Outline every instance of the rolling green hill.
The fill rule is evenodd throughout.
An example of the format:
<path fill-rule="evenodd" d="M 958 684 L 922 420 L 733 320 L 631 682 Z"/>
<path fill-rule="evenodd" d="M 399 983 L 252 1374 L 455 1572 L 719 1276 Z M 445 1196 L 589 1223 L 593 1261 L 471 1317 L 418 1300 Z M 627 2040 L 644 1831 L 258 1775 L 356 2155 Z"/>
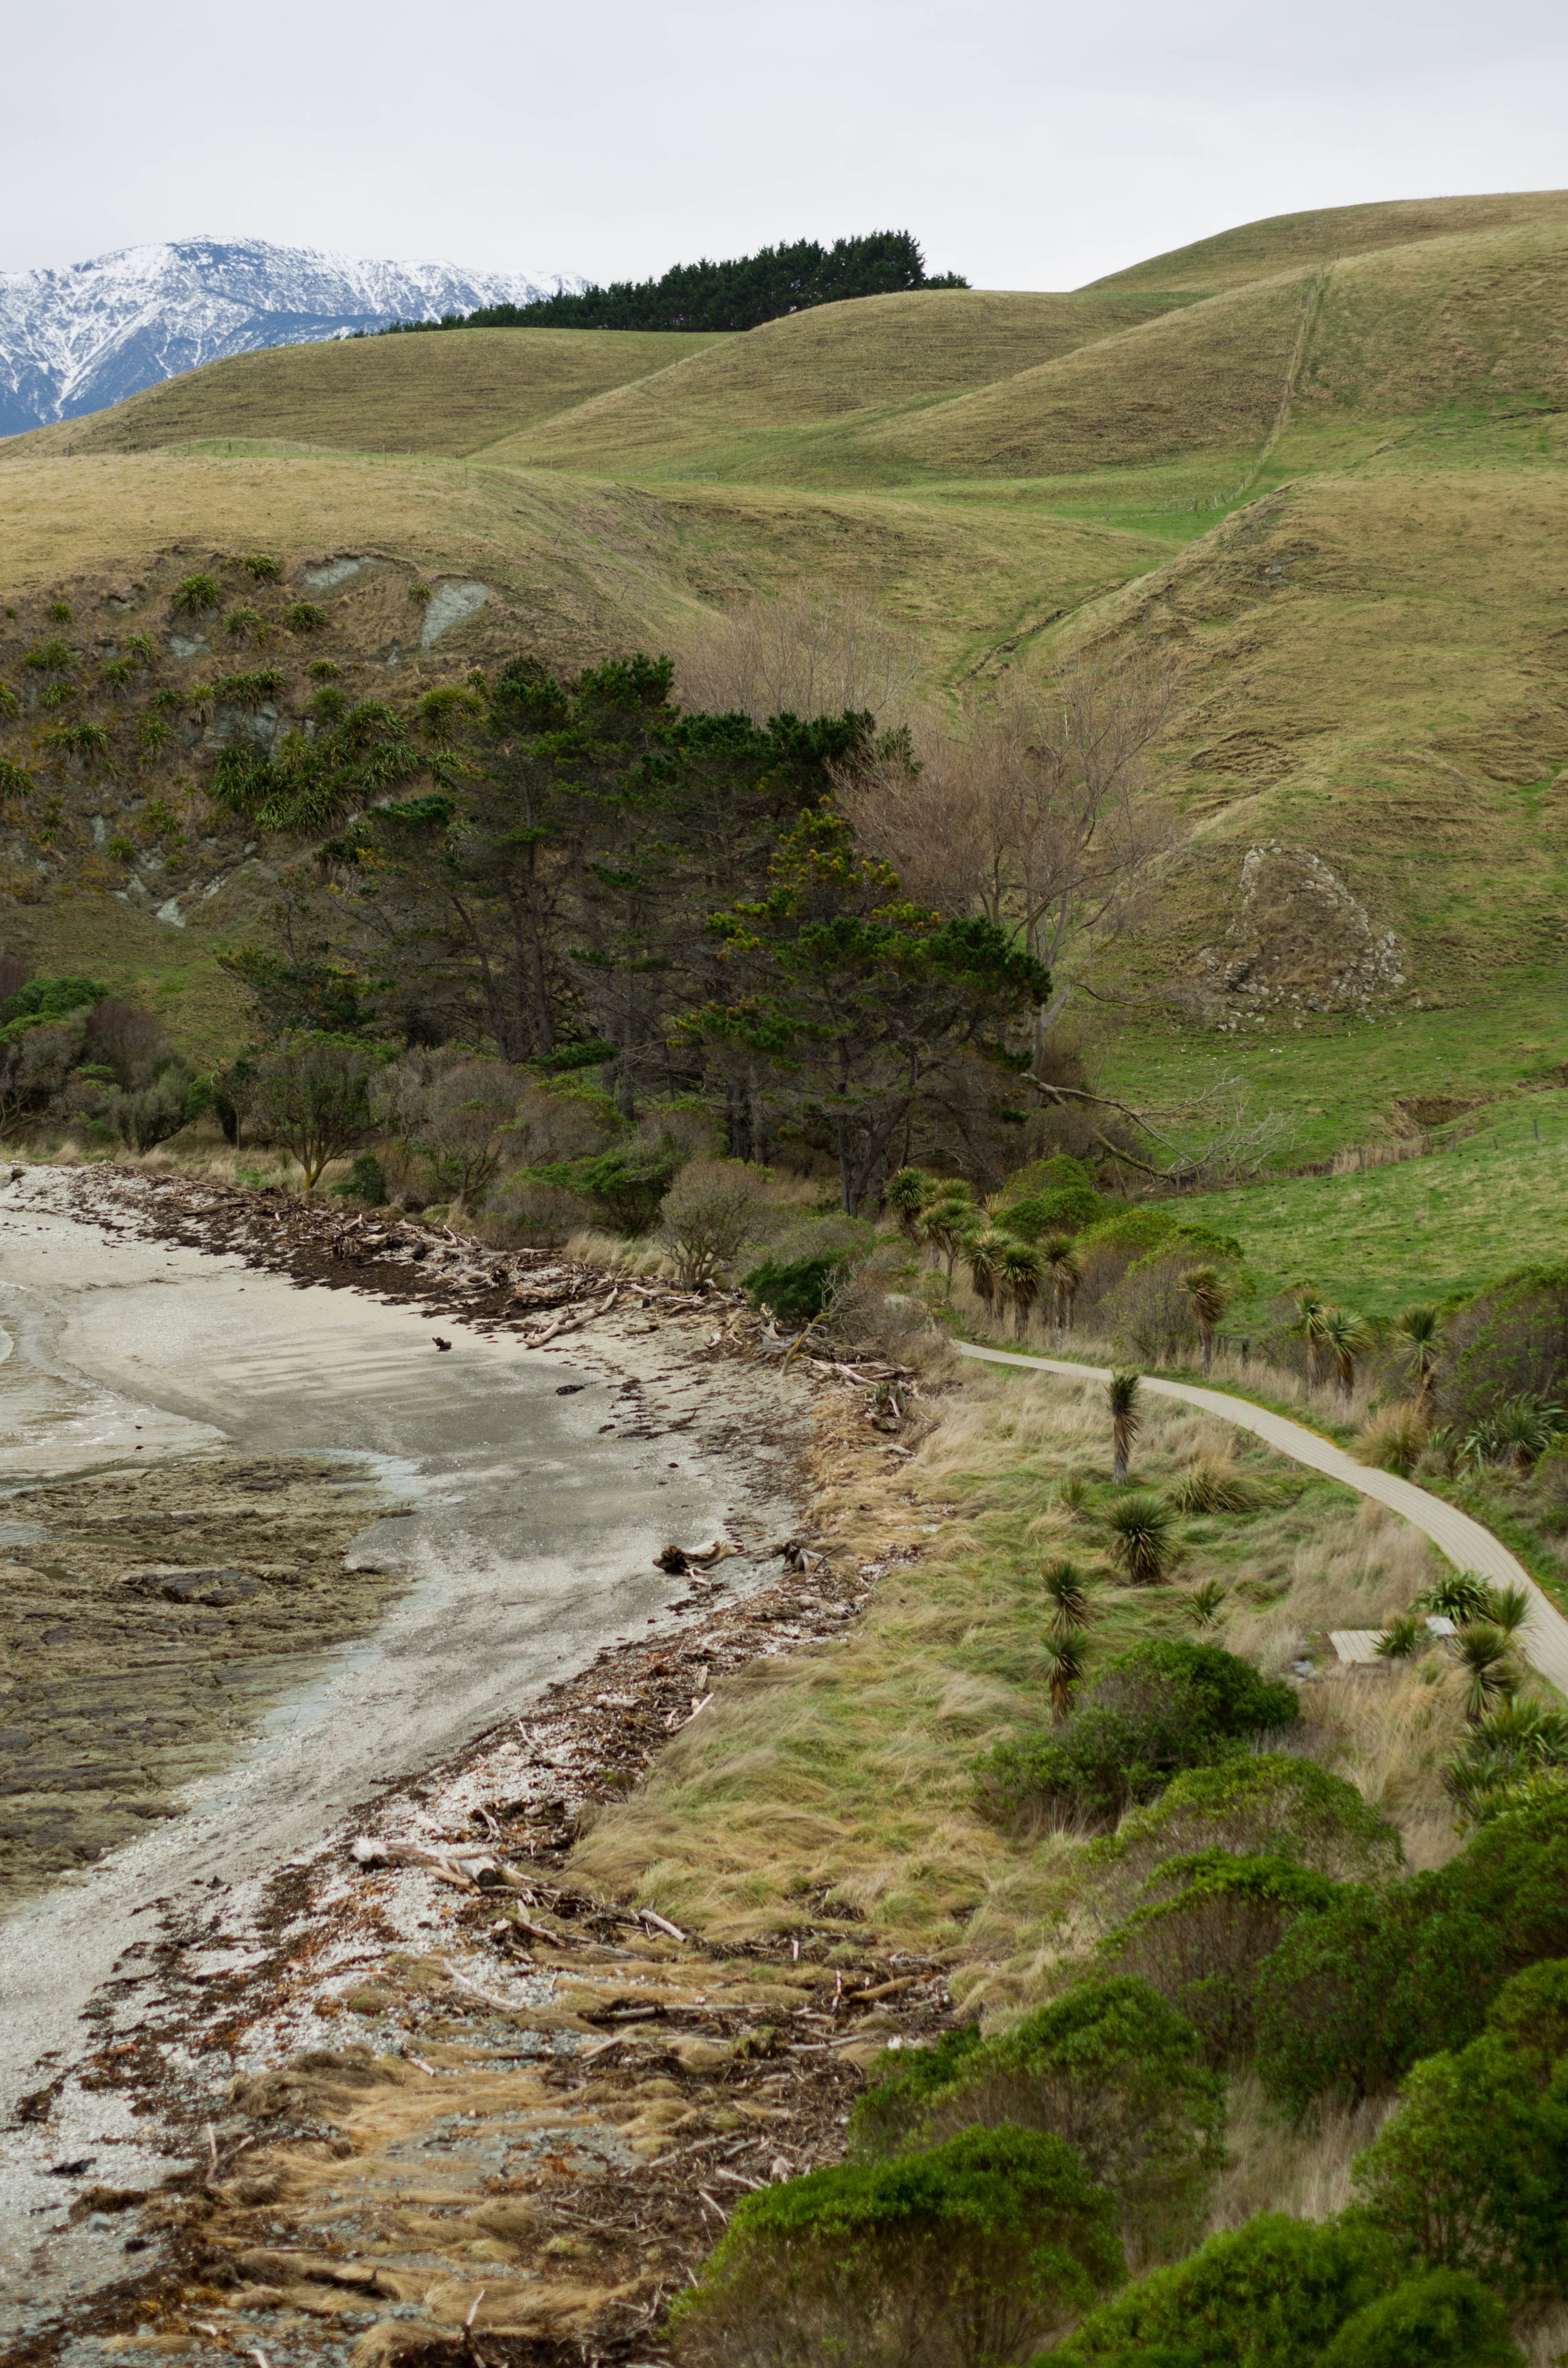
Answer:
<path fill-rule="evenodd" d="M 1161 646 L 1178 684 L 1165 759 L 1188 837 L 1121 972 L 1131 1003 L 1084 1021 L 1119 1085 L 1168 1079 L 1194 1046 L 1232 1052 L 1313 1154 L 1383 1129 L 1399 1064 L 1434 1091 L 1485 1052 L 1490 1087 L 1568 1054 L 1560 1032 L 1568 725 L 1562 634 L 1568 438 L 1568 192 L 1365 205 L 1248 224 L 1062 295 L 937 290 L 824 306 L 730 338 L 496 329 L 273 350 L 194 372 L 102 416 L 0 446 L 0 572 L 14 617 L 0 625 L 0 679 L 28 689 L 22 657 L 63 591 L 85 644 L 119 630 L 119 597 L 158 627 L 173 576 L 215 552 L 275 552 L 291 585 L 335 554 L 369 555 L 392 573 L 334 624 L 361 683 L 399 697 L 522 641 L 559 664 L 685 634 L 739 603 L 791 585 L 865 593 L 920 639 L 929 698 L 1074 647 Z M 12 921 L 31 944 L 73 927 L 44 810 L 11 819 Z M 485 586 L 487 605 L 423 653 L 409 621 L 406 578 Z M 119 903 L 110 916 L 149 976 L 174 951 L 168 928 Z M 4 751 L 40 766 L 46 723 L 35 705 L 0 727 Z M 1267 1073 L 1241 1046 L 1320 1044 L 1322 1087 L 1297 1064 Z M 222 924 L 228 890 L 190 908 L 180 959 Z M 97 786 L 55 766 L 63 809 L 86 828 Z M 1357 1062 L 1369 1026 L 1398 1033 L 1399 1063 Z M 121 766 L 123 795 L 145 794 L 144 768 Z"/>

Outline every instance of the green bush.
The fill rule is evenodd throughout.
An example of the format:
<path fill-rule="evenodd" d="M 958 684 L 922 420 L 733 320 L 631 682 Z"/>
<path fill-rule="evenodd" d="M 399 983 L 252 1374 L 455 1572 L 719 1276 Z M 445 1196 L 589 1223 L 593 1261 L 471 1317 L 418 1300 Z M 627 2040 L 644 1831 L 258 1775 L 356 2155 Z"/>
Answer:
<path fill-rule="evenodd" d="M 743 1286 L 753 1308 L 769 1307 L 778 1322 L 786 1326 L 809 1324 L 824 1311 L 830 1300 L 835 1281 L 845 1261 L 844 1252 L 804 1257 L 783 1263 L 767 1258 L 744 1276 Z"/>
<path fill-rule="evenodd" d="M 1146 2259 L 1182 2250 L 1198 2231 L 1224 2152 L 1224 2085 L 1205 2066 L 1199 2033 L 1145 1982 L 1123 1975 L 1084 1982 L 960 2057 L 952 2080 L 929 2096 L 921 2136 L 941 2139 L 965 2128 L 1013 2126 L 1047 2132 L 1078 2150 L 1092 2179 L 1114 2194 L 1123 2231 Z"/>
<path fill-rule="evenodd" d="M 869 2067 L 867 2085 L 851 2109 L 848 2143 L 853 2156 L 865 2159 L 885 2158 L 904 2149 L 923 2123 L 934 2094 L 952 2084 L 982 2042 L 978 2024 L 961 2023 L 943 2032 L 933 2046 L 888 2049 Z"/>
<path fill-rule="evenodd" d="M 1207 2060 L 1216 2067 L 1235 2065 L 1251 2055 L 1256 2041 L 1255 1993 L 1258 1971 L 1298 1916 L 1321 1914 L 1336 1901 L 1338 1888 L 1330 1878 L 1281 1858 L 1213 1850 L 1168 1862 L 1156 1880 L 1176 1884 L 1169 1896 L 1142 1906 L 1101 1944 L 1100 1960 L 1110 1971 L 1142 1978 L 1196 2027 L 1204 2041 Z"/>
<path fill-rule="evenodd" d="M 271 556 L 257 552 L 244 554 L 241 564 L 245 572 L 255 581 L 263 583 L 276 581 L 281 574 L 280 563 Z"/>
<path fill-rule="evenodd" d="M 25 798 L 30 795 L 37 785 L 33 778 L 23 766 L 9 757 L 0 757 L 0 796 L 7 798 Z"/>
<path fill-rule="evenodd" d="M 0 682 L 0 718 L 8 720 L 13 719 L 20 713 L 21 702 L 17 693 L 7 685 Z"/>
<path fill-rule="evenodd" d="M 23 663 L 29 668 L 44 672 L 67 672 L 74 664 L 74 654 L 69 645 L 58 638 L 51 638 L 27 651 Z"/>
<path fill-rule="evenodd" d="M 1051 2357 L 1051 2368 L 1128 2367 L 1147 2353 L 1173 2355 L 1195 2368 L 1312 2368 L 1324 2346 L 1353 2315 L 1376 2300 L 1392 2283 L 1392 2249 L 1373 2229 L 1339 2223 L 1313 2224 L 1278 2214 L 1263 2214 L 1238 2229 L 1216 2235 L 1180 2264 L 1153 2271 L 1095 2312 Z"/>
<path fill-rule="evenodd" d="M 1517 2052 L 1489 2033 L 1457 2054 L 1439 2053 L 1416 2064 L 1403 2085 L 1401 2105 L 1354 2167 L 1353 2193 L 1358 2213 L 1390 2238 L 1410 2262 L 1471 2272 L 1515 2304 L 1568 2292 L 1568 2092 L 1541 2094 Z"/>
<path fill-rule="evenodd" d="M 1131 1804 L 1151 1799 L 1177 1770 L 1213 1761 L 1261 1733 L 1291 1725 L 1299 1717 L 1299 1701 L 1290 1686 L 1264 1680 L 1251 1666 L 1217 1646 L 1170 1640 L 1149 1640 L 1105 1661 L 1084 1688 L 1077 1708 L 1052 1731 L 1021 1742 L 1000 1745 L 975 1765 L 980 1801 L 983 1811 L 1005 1823 L 1054 1814 L 1110 1822 Z"/>
<path fill-rule="evenodd" d="M 1510 2336 L 1507 2312 L 1502 2302 L 1470 2274 L 1438 2269 L 1409 2280 L 1348 2318 L 1319 2357 L 1314 2368 L 1526 2368 L 1525 2358 Z"/>
<path fill-rule="evenodd" d="M 387 1200 L 384 1170 L 379 1157 L 372 1152 L 366 1151 L 358 1154 L 352 1162 L 348 1177 L 330 1188 L 335 1195 L 371 1206 L 384 1206 Z"/>
<path fill-rule="evenodd" d="M 211 696 L 217 703 L 249 710 L 257 709 L 267 700 L 275 697 L 285 686 L 288 677 L 280 668 L 263 668 L 255 670 L 235 672 L 220 677 L 212 687 Z"/>
<path fill-rule="evenodd" d="M 898 2368 L 927 2359 L 949 2368 L 986 2368 L 1027 2356 L 1119 2282 L 1123 2271 L 1109 2197 L 1091 2184 L 1078 2156 L 1060 2140 L 1033 2131 L 972 2129 L 929 2153 L 825 2169 L 744 2197 L 696 2289 L 681 2296 L 670 2317 L 682 2368 Z"/>
<path fill-rule="evenodd" d="M 679 1155 L 668 1147 L 642 1145 L 627 1150 L 614 1149 L 574 1161 L 548 1163 L 520 1172 L 525 1178 L 582 1194 L 599 1204 L 600 1213 L 625 1234 L 640 1235 L 649 1230 L 682 1163 Z"/>
<path fill-rule="evenodd" d="M 1334 1907 L 1294 1924 L 1259 1971 L 1256 1987 L 1257 2072 L 1267 2093 L 1298 2115 L 1325 2093 L 1351 2101 L 1391 2089 L 1402 2072 L 1425 2053 L 1471 2038 L 1504 1972 L 1501 1937 L 1485 1920 L 1465 1913 L 1436 1913 L 1429 1877 L 1419 1877 L 1385 1894 L 1346 1884 Z"/>
<path fill-rule="evenodd" d="M 1090 1864 L 1096 1883 L 1110 1877 L 1129 1885 L 1143 1879 L 1158 1862 L 1206 1849 L 1288 1859 L 1338 1879 L 1374 1879 L 1395 1872 L 1403 1855 L 1398 1828 L 1346 1782 L 1308 1759 L 1276 1753 L 1253 1753 L 1190 1770 L 1174 1777 L 1157 1803 L 1125 1818 L 1115 1836 L 1092 1844 Z"/>
<path fill-rule="evenodd" d="M 1074 1234 L 1096 1224 L 1107 1212 L 1108 1205 L 1094 1190 L 1084 1186 L 1069 1185 L 1038 1192 L 1017 1199 L 996 1212 L 994 1222 L 998 1229 L 1033 1245 L 1052 1233 Z"/>
<path fill-rule="evenodd" d="M 41 977 L 29 980 L 0 1006 L 0 1024 L 24 1020 L 51 1021 L 105 1000 L 111 990 L 106 985 L 84 977 Z"/>
<path fill-rule="evenodd" d="M 292 632 L 299 634 L 310 634 L 321 630 L 327 622 L 326 609 L 318 604 L 301 599 L 290 604 L 283 611 L 283 622 Z"/>
<path fill-rule="evenodd" d="M 1486 2013 L 1486 2030 L 1515 2051 L 1528 2075 L 1544 2089 L 1559 2063 L 1568 2056 L 1568 1960 L 1555 1959 L 1540 1963 L 1514 1976 L 1504 1987 Z"/>
<path fill-rule="evenodd" d="M 172 598 L 172 609 L 175 615 L 197 617 L 217 607 L 222 598 L 222 586 L 216 578 L 206 573 L 196 573 L 180 580 Z"/>

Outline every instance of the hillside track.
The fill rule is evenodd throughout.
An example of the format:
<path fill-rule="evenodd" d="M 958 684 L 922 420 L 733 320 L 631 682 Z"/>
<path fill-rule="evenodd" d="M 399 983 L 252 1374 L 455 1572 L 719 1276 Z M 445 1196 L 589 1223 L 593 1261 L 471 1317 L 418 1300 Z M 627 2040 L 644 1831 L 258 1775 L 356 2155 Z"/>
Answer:
<path fill-rule="evenodd" d="M 1533 1611 L 1518 1639 L 1533 1668 L 1559 1691 L 1568 1694 L 1568 1622 L 1522 1565 L 1494 1533 L 1459 1508 L 1408 1480 L 1359 1463 L 1342 1448 L 1303 1425 L 1231 1395 L 1144 1374 L 1141 1384 L 1152 1395 L 1181 1400 L 1253 1433 L 1267 1445 L 1365 1496 L 1377 1499 L 1420 1529 L 1456 1566 L 1477 1573 L 1495 1586 L 1520 1585 L 1528 1592 Z M 1036 1370 L 1088 1382 L 1108 1382 L 1109 1369 L 955 1342 L 960 1355 L 988 1362 Z"/>

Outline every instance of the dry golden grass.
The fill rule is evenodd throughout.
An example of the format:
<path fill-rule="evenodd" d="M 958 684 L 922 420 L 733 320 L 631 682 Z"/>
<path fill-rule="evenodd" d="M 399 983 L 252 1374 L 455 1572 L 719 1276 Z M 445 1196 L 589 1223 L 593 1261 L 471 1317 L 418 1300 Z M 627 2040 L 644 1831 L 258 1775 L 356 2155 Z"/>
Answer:
<path fill-rule="evenodd" d="M 845 429 L 925 406 L 1028 370 L 1170 308 L 1170 296 L 1112 297 L 940 290 L 882 296 L 817 308 L 768 324 L 592 402 L 498 448 L 494 457 L 522 456 L 573 469 L 645 476 L 686 468 L 712 470 L 758 482 L 835 482 L 834 462 Z"/>
<path fill-rule="evenodd" d="M 333 447 L 461 455 L 722 340 L 707 334 L 481 329 L 281 347 L 233 357 L 148 388 L 106 412 L 38 431 L 4 448 L 6 457 L 31 457 L 36 450 L 90 452 L 142 450 L 208 438 L 285 438 Z"/>
<path fill-rule="evenodd" d="M 1173 289 L 1210 290 L 1302 266 L 1320 268 L 1335 259 L 1382 248 L 1525 223 L 1568 222 L 1568 191 L 1556 190 L 1377 202 L 1263 219 L 1155 256 L 1091 284 L 1095 290 Z"/>
<path fill-rule="evenodd" d="M 604 1813 L 578 1850 L 586 1876 L 620 1895 L 633 1894 L 714 1937 L 787 1930 L 815 1915 L 805 1896 L 824 1893 L 874 1926 L 885 1944 L 936 1948 L 950 1960 L 956 1992 L 992 2020 L 1040 1994 L 1066 1946 L 1078 1876 L 1071 1835 L 1006 1836 L 975 1814 L 969 1763 L 990 1745 L 1039 1725 L 1045 1672 L 1039 1568 L 1065 1554 L 1098 1578 L 1101 1610 L 1094 1639 L 1107 1649 L 1147 1634 L 1187 1634 L 1181 1587 L 1128 1591 L 1107 1565 L 1094 1504 L 1109 1474 L 1108 1429 L 1100 1385 L 998 1372 L 966 1373 L 915 1458 L 893 1473 L 843 1417 L 829 1425 L 818 1463 L 818 1526 L 836 1565 L 882 1568 L 862 1620 L 839 1644 L 809 1656 L 764 1661 L 721 1686 L 710 1712 L 663 1756 L 643 1793 Z M 1275 1622 L 1291 1655 L 1309 1635 L 1321 1656 L 1323 1622 L 1365 1624 L 1369 1605 L 1404 1605 L 1432 1568 L 1426 1543 L 1401 1524 L 1366 1521 L 1354 1497 L 1248 1444 L 1237 1463 L 1259 1486 L 1258 1511 L 1186 1523 L 1181 1582 L 1216 1575 L 1229 1590 L 1218 1640 L 1245 1650 L 1257 1622 Z M 1377 1759 L 1390 1740 L 1364 1733 L 1329 1681 L 1335 1716 L 1308 1719 L 1303 1742 L 1401 1810 L 1426 1815 L 1427 1793 Z M 1194 1457 L 1232 1444 L 1233 1435 L 1195 1408 L 1152 1400 L 1134 1466 L 1135 1479 L 1167 1487 Z"/>

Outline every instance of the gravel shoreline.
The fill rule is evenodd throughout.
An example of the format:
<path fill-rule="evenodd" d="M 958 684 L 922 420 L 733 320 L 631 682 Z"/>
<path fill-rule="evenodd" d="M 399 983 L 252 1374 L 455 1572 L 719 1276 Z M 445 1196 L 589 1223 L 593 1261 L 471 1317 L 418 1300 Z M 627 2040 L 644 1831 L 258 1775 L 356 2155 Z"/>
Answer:
<path fill-rule="evenodd" d="M 157 1902 L 88 2008 L 93 2044 L 52 2067 L 22 2101 L 18 2126 L 42 2146 L 73 2143 L 85 2109 L 159 2135 L 165 2176 L 116 2180 L 114 2147 L 53 2166 L 60 2218 L 39 2230 L 37 2298 L 7 2357 L 83 2364 L 135 2340 L 200 2358 L 263 2351 L 270 2363 L 472 2357 L 481 2330 L 489 2360 L 653 2359 L 663 2301 L 709 2248 L 739 2192 L 835 2155 L 861 2066 L 889 2036 L 938 2027 L 949 2011 L 939 1967 L 881 1956 L 845 1921 L 811 1912 L 778 1941 L 714 1946 L 574 1885 L 570 1851 L 581 1818 L 631 1787 L 727 1675 L 762 1654 L 830 1650 L 876 1581 L 880 1565 L 837 1568 L 779 1508 L 778 1480 L 710 1538 L 670 1530 L 691 1559 L 665 1574 L 655 1634 L 610 1642 L 477 1737 L 362 1804 L 284 1865 Z M 567 1396 L 609 1383 L 604 1434 L 714 1452 L 733 1434 L 784 1463 L 798 1488 L 813 1417 L 844 1423 L 867 1458 L 886 1454 L 874 1370 L 773 1355 L 733 1298 L 635 1285 L 537 1253 L 494 1253 L 413 1224 L 170 1178 L 82 1170 L 69 1187 L 78 1214 L 312 1286 L 367 1294 L 476 1336 L 551 1336 L 574 1359 Z M 73 2275 L 51 2295 L 50 2266 L 67 2260 Z"/>

